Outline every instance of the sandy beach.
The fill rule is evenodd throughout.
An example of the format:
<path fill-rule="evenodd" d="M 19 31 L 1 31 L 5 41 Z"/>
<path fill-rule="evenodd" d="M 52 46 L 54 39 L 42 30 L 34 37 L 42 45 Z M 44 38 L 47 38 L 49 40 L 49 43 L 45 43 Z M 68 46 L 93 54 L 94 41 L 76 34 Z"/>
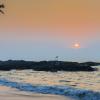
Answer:
<path fill-rule="evenodd" d="M 10 88 L 5 86 L 0 86 L 0 100 L 73 100 L 73 99 L 66 97 L 54 95 L 42 94 L 33 93 L 29 93 L 17 90 L 17 89 Z"/>

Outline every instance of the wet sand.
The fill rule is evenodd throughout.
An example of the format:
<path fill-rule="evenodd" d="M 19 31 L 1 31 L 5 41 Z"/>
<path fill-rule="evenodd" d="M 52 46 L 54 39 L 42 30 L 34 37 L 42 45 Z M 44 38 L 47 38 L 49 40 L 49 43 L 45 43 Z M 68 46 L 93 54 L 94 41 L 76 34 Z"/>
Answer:
<path fill-rule="evenodd" d="M 29 93 L 21 91 L 14 89 L 4 86 L 0 86 L 0 100 L 74 100 L 68 97 L 54 95 L 42 94 L 33 93 Z"/>

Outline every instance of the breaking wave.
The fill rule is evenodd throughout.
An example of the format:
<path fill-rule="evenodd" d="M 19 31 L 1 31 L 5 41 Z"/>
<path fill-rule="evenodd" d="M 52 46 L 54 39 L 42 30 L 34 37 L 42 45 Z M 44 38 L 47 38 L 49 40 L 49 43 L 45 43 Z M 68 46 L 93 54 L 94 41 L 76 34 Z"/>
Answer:
<path fill-rule="evenodd" d="M 4 79 L 0 79 L 0 85 L 4 85 L 10 87 L 19 89 L 21 91 L 33 92 L 37 93 L 48 94 L 54 94 L 59 95 L 70 96 L 77 99 L 78 100 L 100 100 L 100 92 L 96 92 L 89 90 L 78 89 L 70 87 L 64 86 L 50 86 L 38 85 L 34 85 L 26 83 L 22 83 L 14 82 Z"/>

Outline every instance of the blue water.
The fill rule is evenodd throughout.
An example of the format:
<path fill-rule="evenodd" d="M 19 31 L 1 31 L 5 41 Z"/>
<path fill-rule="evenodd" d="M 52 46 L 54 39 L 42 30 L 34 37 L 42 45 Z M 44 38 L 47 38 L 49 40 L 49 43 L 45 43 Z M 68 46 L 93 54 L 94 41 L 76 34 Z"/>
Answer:
<path fill-rule="evenodd" d="M 100 100 L 100 92 L 96 92 L 88 90 L 81 89 L 77 89 L 67 86 L 69 87 L 65 86 L 49 86 L 39 85 L 35 85 L 24 83 L 13 82 L 5 79 L 0 79 L 0 85 L 8 86 L 9 87 L 19 89 L 21 91 L 33 92 L 37 93 L 48 94 L 54 94 L 58 95 L 69 96 L 75 98 L 77 99 L 75 100 Z"/>

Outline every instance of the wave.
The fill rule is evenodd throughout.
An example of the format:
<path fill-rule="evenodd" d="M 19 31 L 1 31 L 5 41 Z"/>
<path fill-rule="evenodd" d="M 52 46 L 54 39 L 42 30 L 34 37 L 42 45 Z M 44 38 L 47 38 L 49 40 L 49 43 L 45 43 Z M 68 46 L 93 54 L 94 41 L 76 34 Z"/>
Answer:
<path fill-rule="evenodd" d="M 95 92 L 90 90 L 76 89 L 71 87 L 63 86 L 50 86 L 38 85 L 34 85 L 26 83 L 13 82 L 5 79 L 0 79 L 0 85 L 4 85 L 10 87 L 19 89 L 21 91 L 33 92 L 37 93 L 48 94 L 54 94 L 59 95 L 70 96 L 77 99 L 78 100 L 100 100 L 100 92 Z"/>

